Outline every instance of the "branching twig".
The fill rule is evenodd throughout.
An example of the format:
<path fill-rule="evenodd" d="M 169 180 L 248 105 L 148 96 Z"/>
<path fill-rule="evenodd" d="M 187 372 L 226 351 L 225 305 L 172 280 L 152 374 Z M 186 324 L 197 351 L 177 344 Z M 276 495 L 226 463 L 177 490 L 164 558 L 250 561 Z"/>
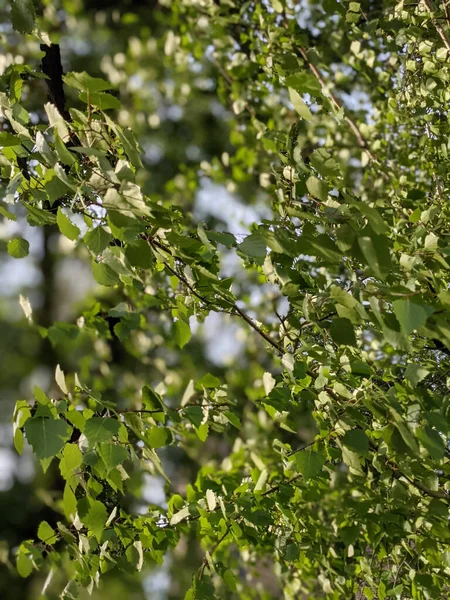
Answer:
<path fill-rule="evenodd" d="M 431 16 L 431 20 L 435 28 L 445 45 L 448 51 L 450 52 L 450 39 L 447 34 L 443 28 L 432 16 L 435 11 L 435 8 L 431 0 L 421 0 L 426 9 Z"/>
<path fill-rule="evenodd" d="M 427 487 L 403 473 L 397 468 L 397 470 L 400 476 L 404 477 L 409 483 L 424 493 L 429 496 L 437 499 L 441 499 L 445 500 L 450 503 L 450 496 L 445 493 L 445 492 L 433 490 Z"/>
<path fill-rule="evenodd" d="M 221 536 L 212 549 L 209 554 L 211 558 L 221 543 L 222 543 L 229 533 L 231 529 L 231 525 L 228 525 L 223 535 Z M 208 566 L 208 561 L 206 557 L 203 560 L 201 569 L 200 570 L 199 579 L 201 580 L 203 576 L 205 568 Z"/>
<path fill-rule="evenodd" d="M 283 351 L 281 345 L 270 337 L 248 314 L 226 298 L 222 296 L 222 299 L 230 304 L 230 312 L 227 314 L 232 314 L 240 316 L 247 324 L 281 354 Z M 211 306 L 212 301 L 198 293 L 195 289 L 189 282 L 184 275 L 178 272 L 165 262 L 165 265 L 169 272 L 178 278 L 189 290 L 189 291 L 205 304 Z M 169 250 L 162 244 L 153 238 L 148 240 L 150 244 L 164 251 L 172 256 Z M 217 310 L 217 307 L 213 307 Z"/>
<path fill-rule="evenodd" d="M 188 403 L 181 407 L 174 408 L 172 407 L 168 407 L 157 409 L 127 409 L 117 410 L 118 413 L 123 414 L 131 413 L 144 414 L 156 414 L 165 412 L 165 410 L 169 412 L 183 412 L 186 408 L 193 407 L 198 407 L 212 409 L 224 409 L 233 407 L 229 402 L 224 402 L 222 403 L 208 403 L 204 404 L 198 403 Z"/>
<path fill-rule="evenodd" d="M 397 464 L 390 462 L 390 458 L 385 460 L 385 464 L 393 473 L 394 477 L 398 478 L 402 477 L 406 479 L 409 483 L 428 496 L 433 498 L 445 500 L 450 503 L 450 496 L 446 493 L 442 491 L 433 490 L 425 486 L 416 480 L 411 478 L 407 475 L 399 468 Z M 378 451 L 377 445 L 371 444 L 372 449 Z"/>
<path fill-rule="evenodd" d="M 376 161 L 376 158 L 371 151 L 367 142 L 355 121 L 347 115 L 343 117 L 352 130 L 357 140 L 358 144 L 367 154 L 371 161 Z M 297 46 L 298 51 L 307 65 L 322 87 L 326 85 L 320 73 L 316 67 L 309 59 L 305 50 L 301 46 Z M 328 92 L 330 99 L 337 110 L 343 109 L 343 107 L 337 98 L 330 89 Z"/>

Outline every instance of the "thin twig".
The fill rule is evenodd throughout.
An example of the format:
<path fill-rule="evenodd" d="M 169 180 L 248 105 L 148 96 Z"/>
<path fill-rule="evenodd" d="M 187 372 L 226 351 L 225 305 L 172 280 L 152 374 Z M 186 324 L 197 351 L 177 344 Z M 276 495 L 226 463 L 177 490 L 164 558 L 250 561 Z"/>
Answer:
<path fill-rule="evenodd" d="M 222 299 L 231 305 L 229 314 L 239 315 L 244 321 L 266 341 L 282 355 L 283 351 L 281 345 L 270 337 L 246 312 L 223 296 Z M 178 278 L 189 290 L 195 296 L 204 303 L 210 306 L 213 305 L 216 310 L 218 309 L 209 299 L 199 294 L 189 282 L 184 275 L 178 272 L 166 263 L 164 263 L 169 272 Z M 153 238 L 148 240 L 150 244 L 160 249 L 173 256 L 167 248 L 158 241 Z"/>
<path fill-rule="evenodd" d="M 450 15 L 448 7 L 448 0 L 444 0 L 442 4 L 443 4 L 443 10 L 445 15 L 445 19 L 450 26 Z"/>
<path fill-rule="evenodd" d="M 314 445 L 317 440 L 315 439 L 309 443 L 305 444 L 299 448 L 296 449 L 291 451 L 286 455 L 289 457 L 293 456 L 295 454 L 305 450 L 313 445 Z"/>
<path fill-rule="evenodd" d="M 233 86 L 234 82 L 233 80 L 224 67 L 217 61 L 213 61 L 213 62 L 219 71 L 230 86 L 231 87 Z M 244 100 L 246 110 L 248 111 L 251 117 L 255 118 L 256 115 L 254 107 L 246 100 Z"/>
<path fill-rule="evenodd" d="M 279 352 L 282 353 L 282 347 L 258 326 L 246 313 L 235 304 L 233 304 L 232 308 L 234 312 L 243 318 L 258 334 L 262 337 L 273 347 Z"/>
<path fill-rule="evenodd" d="M 358 142 L 358 144 L 367 154 L 371 161 L 376 161 L 376 157 L 372 153 L 366 140 L 362 134 L 356 122 L 352 118 L 347 115 L 344 115 L 344 119 L 352 130 Z M 309 59 L 305 50 L 301 46 L 297 46 L 298 51 L 307 65 L 322 87 L 326 86 L 325 82 L 317 68 Z M 342 105 L 332 91 L 328 90 L 329 97 L 337 110 L 343 109 Z"/>
<path fill-rule="evenodd" d="M 288 485 L 296 481 L 302 477 L 302 473 L 299 473 L 286 481 L 282 481 L 279 483 L 273 486 L 261 494 L 262 497 L 269 495 L 278 491 L 282 485 Z"/>
<path fill-rule="evenodd" d="M 229 533 L 231 529 L 231 525 L 228 525 L 224 533 L 216 543 L 210 552 L 210 557 L 212 557 L 221 543 L 222 543 Z M 201 569 L 200 570 L 199 579 L 201 580 L 203 576 L 205 568 L 209 565 L 206 556 L 203 560 Z"/>
<path fill-rule="evenodd" d="M 450 52 L 450 39 L 441 25 L 434 19 L 432 15 L 434 14 L 436 10 L 431 0 L 421 0 L 423 4 L 431 16 L 431 21 L 445 45 L 448 51 Z"/>
<path fill-rule="evenodd" d="M 127 409 L 117 410 L 116 412 L 120 414 L 136 413 L 141 414 L 154 414 L 172 411 L 173 412 L 183 412 L 186 408 L 193 407 L 198 407 L 212 409 L 223 409 L 230 408 L 234 406 L 227 402 L 222 403 L 208 403 L 204 404 L 198 403 L 188 403 L 181 407 L 173 408 L 175 407 L 168 407 L 157 409 Z"/>
<path fill-rule="evenodd" d="M 390 459 L 385 460 L 385 464 L 393 473 L 396 478 L 404 477 L 409 483 L 428 496 L 433 498 L 445 500 L 450 503 L 450 497 L 446 492 L 433 490 L 425 486 L 416 480 L 411 478 L 407 475 L 399 468 L 397 464 L 390 462 Z M 374 444 L 370 444 L 373 450 L 378 451 L 378 447 Z"/>

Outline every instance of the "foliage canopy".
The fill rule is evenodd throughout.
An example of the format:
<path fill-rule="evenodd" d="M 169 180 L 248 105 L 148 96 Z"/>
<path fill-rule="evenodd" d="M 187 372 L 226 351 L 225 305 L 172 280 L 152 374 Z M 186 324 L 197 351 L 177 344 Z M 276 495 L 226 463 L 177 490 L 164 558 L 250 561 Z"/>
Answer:
<path fill-rule="evenodd" d="M 139 2 L 109 15 L 134 31 L 119 59 L 102 62 L 102 72 L 62 71 L 58 15 L 47 2 L 37 10 L 32 0 L 12 0 L 8 45 L 12 58 L 1 78 L 0 104 L 5 123 L 0 134 L 4 219 L 15 219 L 19 207 L 33 227 L 61 234 L 73 254 L 90 261 L 98 290 L 95 302 L 87 303 L 74 321 L 39 322 L 25 297 L 21 301 L 30 327 L 68 356 L 53 366 L 58 393 L 35 389 L 35 401 L 18 400 L 14 414 L 14 445 L 21 453 L 26 439 L 44 470 L 58 468 L 64 486 L 52 500 L 55 523 L 41 522 L 34 540 L 24 540 L 16 552 L 16 567 L 22 578 L 41 571 L 47 577 L 41 597 L 75 598 L 81 589 L 94 590 L 110 572 L 132 573 L 161 562 L 181 542 L 196 537 L 205 556 L 195 569 L 185 598 L 447 598 L 450 569 L 449 492 L 450 241 L 447 218 L 450 77 L 447 3 L 327 0 L 320 3 L 289 0 L 167 0 L 150 4 L 152 26 L 141 20 Z M 217 198 L 219 216 L 204 223 L 195 216 L 194 201 L 206 180 L 218 184 L 264 210 L 244 235 L 226 230 Z M 156 107 L 186 109 L 193 122 L 176 125 L 168 137 L 191 131 L 199 156 L 183 161 L 180 146 L 167 151 L 166 167 L 153 168 L 143 150 L 159 124 Z M 218 366 L 198 357 L 211 313 L 224 316 L 214 335 L 237 326 L 240 344 L 235 358 Z M 164 479 L 168 504 L 138 512 L 135 508 L 144 472 Z M 30 242 L 17 235 L 7 242 L 7 252 L 18 261 L 28 255 Z M 64 2 L 67 24 L 82 22 L 79 3 Z M 176 470 L 184 455 L 194 464 L 186 478 Z"/>

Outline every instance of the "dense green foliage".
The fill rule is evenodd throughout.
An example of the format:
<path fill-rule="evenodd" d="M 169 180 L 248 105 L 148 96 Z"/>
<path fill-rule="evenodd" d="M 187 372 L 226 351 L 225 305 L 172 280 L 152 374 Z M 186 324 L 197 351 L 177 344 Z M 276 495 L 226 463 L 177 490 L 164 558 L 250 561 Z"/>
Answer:
<path fill-rule="evenodd" d="M 450 241 L 447 221 L 450 79 L 447 4 L 325 0 L 320 3 L 289 0 L 168 0 L 107 8 L 98 3 L 92 21 L 82 2 L 45 3 L 11 0 L 11 25 L 2 43 L 11 58 L 1 78 L 0 103 L 5 123 L 0 134 L 0 167 L 4 191 L 0 211 L 5 220 L 21 217 L 49 238 L 65 239 L 66 254 L 89 263 L 97 286 L 71 319 L 42 318 L 25 296 L 20 300 L 31 336 L 39 338 L 56 382 L 15 404 L 13 445 L 20 454 L 29 443 L 45 474 L 53 473 L 54 492 L 46 491 L 51 522 L 42 519 L 33 537 L 10 549 L 20 577 L 38 579 L 41 598 L 75 598 L 117 576 L 131 580 L 184 548 L 192 579 L 175 592 L 175 598 L 303 598 L 432 599 L 449 597 L 450 413 Z M 244 199 L 255 221 L 248 232 L 228 231 L 223 188 Z M 137 509 L 145 473 L 164 479 L 167 504 Z M 209 327 L 217 345 L 227 329 L 237 335 L 217 365 L 209 359 L 205 344 Z M 65 53 L 76 38 L 97 48 L 91 69 L 80 53 L 67 70 Z M 16 232 L 4 246 L 19 261 L 29 254 L 30 242 Z M 195 203 L 206 188 L 211 212 L 199 220 Z"/>

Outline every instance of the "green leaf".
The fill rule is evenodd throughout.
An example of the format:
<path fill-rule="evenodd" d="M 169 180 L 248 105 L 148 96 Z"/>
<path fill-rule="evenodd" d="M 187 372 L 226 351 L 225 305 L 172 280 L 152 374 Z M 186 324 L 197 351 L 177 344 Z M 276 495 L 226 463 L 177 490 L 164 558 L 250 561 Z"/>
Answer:
<path fill-rule="evenodd" d="M 106 115 L 104 115 L 107 123 L 118 137 L 121 144 L 132 165 L 137 168 L 142 168 L 142 163 L 140 157 L 140 148 L 133 133 L 130 129 L 126 128 L 123 129 L 115 123 Z"/>
<path fill-rule="evenodd" d="M 242 243 L 238 245 L 238 250 L 247 256 L 251 258 L 260 260 L 265 258 L 267 251 L 266 247 L 266 243 L 262 236 L 258 233 L 252 233 L 244 239 Z"/>
<path fill-rule="evenodd" d="M 83 432 L 87 439 L 91 447 L 97 445 L 98 443 L 108 441 L 119 432 L 120 424 L 117 420 L 109 417 L 93 417 L 86 421 L 85 427 Z"/>
<path fill-rule="evenodd" d="M 174 321 L 173 327 L 175 340 L 177 344 L 181 349 L 188 343 L 191 338 L 192 334 L 189 325 L 185 322 L 180 320 Z"/>
<path fill-rule="evenodd" d="M 138 572 L 141 571 L 144 561 L 143 549 L 141 541 L 134 541 L 133 545 L 129 545 L 125 553 L 129 564 L 132 565 L 133 569 Z"/>
<path fill-rule="evenodd" d="M 389 240 L 384 236 L 371 235 L 373 236 L 362 236 L 358 238 L 358 243 L 361 250 L 367 263 L 374 273 L 379 279 L 384 280 L 391 271 L 392 266 L 389 248 Z"/>
<path fill-rule="evenodd" d="M 206 491 L 206 498 L 208 509 L 209 511 L 214 512 L 216 508 L 217 504 L 217 500 L 216 496 L 213 491 L 214 490 L 208 489 Z"/>
<path fill-rule="evenodd" d="M 153 427 L 148 430 L 146 436 L 146 440 L 151 448 L 158 448 L 169 445 L 172 442 L 173 438 L 172 432 L 168 428 L 162 427 Z"/>
<path fill-rule="evenodd" d="M 22 552 L 21 551 L 18 555 L 16 563 L 17 570 L 20 576 L 25 578 L 29 576 L 32 572 L 34 567 L 33 562 L 30 557 Z"/>
<path fill-rule="evenodd" d="M 55 373 L 55 380 L 58 386 L 63 393 L 63 394 L 67 395 L 69 393 L 68 390 L 66 382 L 64 373 L 61 368 L 59 364 L 56 366 Z"/>
<path fill-rule="evenodd" d="M 340 345 L 345 345 L 356 346 L 356 340 L 353 326 L 350 320 L 346 318 L 335 318 L 332 322 L 330 329 L 330 333 L 332 338 L 334 342 Z"/>
<path fill-rule="evenodd" d="M 369 206 L 362 201 L 358 200 L 357 202 L 355 201 L 354 205 L 363 215 L 367 217 L 371 227 L 375 233 L 381 235 L 389 232 L 389 227 L 385 221 L 382 218 L 380 214 L 376 209 Z"/>
<path fill-rule="evenodd" d="M 405 378 L 414 388 L 421 381 L 428 376 L 430 372 L 425 368 L 413 363 L 409 363 L 405 371 Z"/>
<path fill-rule="evenodd" d="M 241 421 L 237 415 L 237 414 L 228 410 L 223 411 L 223 416 L 227 418 L 228 422 L 232 424 L 236 429 L 240 429 L 242 425 L 241 426 Z"/>
<path fill-rule="evenodd" d="M 82 455 L 80 450 L 77 444 L 66 444 L 64 448 L 63 453 L 59 466 L 62 477 L 67 480 L 73 475 L 73 471 L 79 468 L 82 463 Z"/>
<path fill-rule="evenodd" d="M 131 266 L 146 269 L 151 269 L 154 265 L 155 259 L 148 242 L 142 239 L 139 239 L 127 245 L 125 252 L 126 257 Z"/>
<path fill-rule="evenodd" d="M 140 156 L 140 148 L 135 137 L 133 132 L 129 128 L 125 128 L 122 130 L 118 129 L 117 133 L 127 155 L 132 164 L 137 168 L 142 168 L 142 164 Z"/>
<path fill-rule="evenodd" d="M 318 453 L 310 450 L 298 451 L 294 456 L 294 461 L 298 471 L 302 474 L 305 479 L 310 479 L 316 477 L 320 473 L 325 462 L 324 457 Z"/>
<path fill-rule="evenodd" d="M 233 592 L 237 592 L 237 581 L 235 575 L 229 569 L 225 569 L 222 574 L 222 577 L 225 583 L 229 589 Z"/>
<path fill-rule="evenodd" d="M 60 323 L 56 323 L 48 329 L 48 336 L 53 345 L 62 344 L 68 341 L 76 339 L 79 334 L 79 328 L 75 325 L 71 325 L 67 323 L 61 322 Z"/>
<path fill-rule="evenodd" d="M 343 463 L 349 467 L 350 474 L 351 473 L 359 476 L 363 476 L 363 472 L 361 468 L 361 462 L 359 453 L 355 452 L 344 445 L 342 449 L 342 459 Z"/>
<path fill-rule="evenodd" d="M 10 85 L 10 98 L 14 104 L 13 109 L 13 116 L 20 122 L 24 124 L 28 124 L 29 120 L 29 114 L 25 110 L 19 103 L 21 99 L 23 87 L 23 81 L 20 73 L 16 68 L 11 72 Z"/>
<path fill-rule="evenodd" d="M 121 318 L 120 322 L 114 326 L 114 331 L 118 338 L 122 341 L 129 336 L 130 332 L 138 328 L 140 323 L 140 319 L 139 314 L 130 312 Z"/>
<path fill-rule="evenodd" d="M 371 376 L 373 372 L 371 368 L 368 364 L 364 362 L 359 360 L 355 360 L 350 363 L 351 371 L 353 374 L 365 376 Z"/>
<path fill-rule="evenodd" d="M 112 85 L 108 82 L 100 78 L 92 77 L 85 72 L 70 72 L 63 76 L 64 83 L 69 86 L 84 92 L 88 92 L 93 93 L 111 89 Z"/>
<path fill-rule="evenodd" d="M 9 220 L 13 221 L 17 221 L 17 219 L 16 215 L 12 213 L 8 210 L 2 205 L 0 203 L 0 214 Z"/>
<path fill-rule="evenodd" d="M 369 440 L 367 436 L 363 430 L 359 429 L 354 429 L 346 432 L 342 440 L 342 442 L 347 448 L 361 456 L 367 456 L 369 449 Z"/>
<path fill-rule="evenodd" d="M 145 410 L 152 411 L 152 418 L 157 421 L 164 423 L 166 418 L 165 416 L 166 408 L 160 396 L 149 386 L 144 386 L 142 389 L 142 403 Z"/>
<path fill-rule="evenodd" d="M 282 13 L 284 9 L 283 10 L 283 5 L 280 0 L 270 0 L 272 7 L 277 13 Z M 224 579 L 225 581 L 225 578 Z"/>
<path fill-rule="evenodd" d="M 422 428 L 420 427 L 416 429 L 416 435 L 428 452 L 432 458 L 436 460 L 440 460 L 444 458 L 446 449 L 443 441 L 441 435 L 437 431 L 433 429 L 428 425 Z"/>
<path fill-rule="evenodd" d="M 288 76 L 286 79 L 286 85 L 290 88 L 292 88 L 301 94 L 308 93 L 316 97 L 320 96 L 321 92 L 321 85 L 315 76 L 310 73 L 306 71 L 300 71 Z"/>
<path fill-rule="evenodd" d="M 106 232 L 104 228 L 100 226 L 98 226 L 93 229 L 89 230 L 84 236 L 83 240 L 88 249 L 96 256 L 100 255 L 104 249 L 108 247 L 113 238 L 110 234 Z"/>
<path fill-rule="evenodd" d="M 70 240 L 74 241 L 79 237 L 80 233 L 80 229 L 70 221 L 66 214 L 62 211 L 61 207 L 58 207 L 57 214 L 57 224 L 62 234 Z"/>
<path fill-rule="evenodd" d="M 293 372 L 295 363 L 295 359 L 292 353 L 285 353 L 282 357 L 281 361 L 283 366 L 285 367 L 287 371 L 292 372 Z"/>
<path fill-rule="evenodd" d="M 69 480 L 65 486 L 63 494 L 63 510 L 66 517 L 69 521 L 73 520 L 77 511 L 77 500 L 75 495 L 72 489 Z"/>
<path fill-rule="evenodd" d="M 419 455 L 420 451 L 416 440 L 402 416 L 393 408 L 393 407 L 389 407 L 390 412 L 393 417 L 396 426 L 402 438 L 405 443 L 410 449 L 414 454 Z"/>
<path fill-rule="evenodd" d="M 16 428 L 13 435 L 13 439 L 14 447 L 19 455 L 23 454 L 24 442 L 24 437 L 21 429 L 17 428 Z"/>
<path fill-rule="evenodd" d="M 8 252 L 12 257 L 17 258 L 23 258 L 29 255 L 29 242 L 21 237 L 16 237 L 8 242 L 7 247 Z"/>
<path fill-rule="evenodd" d="M 76 163 L 76 158 L 69 150 L 58 134 L 55 134 L 55 149 L 59 159 L 64 165 L 71 166 Z"/>
<path fill-rule="evenodd" d="M 30 204 L 27 204 L 26 207 L 28 215 L 27 219 L 31 226 L 37 226 L 48 225 L 56 223 L 56 217 L 48 211 L 39 208 Z"/>
<path fill-rule="evenodd" d="M 63 197 L 68 194 L 72 194 L 72 190 L 55 174 L 50 172 L 46 173 L 48 179 L 45 184 L 45 190 L 51 205 L 55 202 Z"/>
<path fill-rule="evenodd" d="M 425 324 L 428 318 L 434 311 L 432 307 L 416 304 L 408 299 L 406 300 L 397 300 L 393 302 L 393 310 L 403 332 L 407 335 L 418 329 Z"/>
<path fill-rule="evenodd" d="M 100 443 L 97 448 L 97 452 L 102 459 L 105 464 L 108 473 L 129 458 L 129 454 L 126 448 L 122 446 L 112 443 Z"/>
<path fill-rule="evenodd" d="M 302 236 L 296 240 L 296 246 L 299 253 L 318 257 L 329 262 L 342 262 L 342 255 L 337 246 L 329 236 L 325 234 L 322 234 L 316 237 Z"/>
<path fill-rule="evenodd" d="M 319 199 L 324 202 L 327 201 L 328 195 L 328 188 L 326 184 L 320 179 L 314 176 L 310 176 L 306 182 L 306 185 L 309 193 L 314 197 Z"/>
<path fill-rule="evenodd" d="M 3 131 L 4 132 L 0 132 L 0 147 L 9 147 L 20 146 L 21 144 L 21 140 L 19 136 L 11 134 L 11 133 Z"/>
<path fill-rule="evenodd" d="M 197 435 L 200 440 L 200 441 L 205 442 L 208 436 L 209 432 L 209 427 L 208 423 L 203 423 L 196 427 L 195 430 Z"/>
<path fill-rule="evenodd" d="M 65 442 L 69 439 L 72 429 L 69 425 L 62 420 L 40 417 L 33 417 L 25 422 L 24 428 L 27 439 L 39 459 L 53 458 L 64 446 Z"/>
<path fill-rule="evenodd" d="M 31 33 L 35 26 L 36 13 L 33 0 L 11 0 L 11 19 L 13 27 L 15 30 L 21 33 Z"/>
<path fill-rule="evenodd" d="M 197 573 L 192 586 L 187 592 L 183 600 L 210 600 L 216 596 L 215 592 L 215 588 L 211 582 L 211 578 L 207 576 L 199 577 Z"/>
<path fill-rule="evenodd" d="M 116 285 L 119 281 L 119 276 L 108 264 L 102 263 L 92 262 L 92 269 L 94 278 L 97 283 L 104 286 L 112 286 Z"/>
<path fill-rule="evenodd" d="M 101 501 L 89 499 L 88 502 L 78 502 L 79 511 L 79 515 L 82 522 L 94 535 L 99 542 L 101 540 L 104 530 L 108 515 L 105 505 Z"/>
<path fill-rule="evenodd" d="M 290 100 L 294 107 L 294 108 L 301 117 L 307 121 L 312 121 L 312 114 L 309 108 L 306 104 L 301 97 L 298 92 L 291 88 L 289 88 L 288 91 Z"/>
<path fill-rule="evenodd" d="M 289 562 L 298 560 L 299 555 L 300 551 L 299 546 L 296 544 L 288 544 L 286 548 L 286 552 L 284 558 L 285 560 Z"/>
<path fill-rule="evenodd" d="M 101 110 L 116 109 L 120 109 L 121 105 L 120 100 L 111 94 L 99 92 L 94 92 L 88 93 L 84 91 L 80 93 L 79 98 L 85 103 L 90 105 L 95 106 Z"/>
<path fill-rule="evenodd" d="M 189 506 L 186 506 L 179 511 L 174 514 L 173 515 L 170 520 L 170 525 L 172 526 L 176 525 L 182 521 L 186 520 L 190 515 L 190 510 Z"/>
<path fill-rule="evenodd" d="M 266 483 L 269 475 L 269 473 L 267 469 L 263 469 L 261 472 L 259 477 L 254 488 L 255 493 L 264 491 L 266 487 Z"/>
<path fill-rule="evenodd" d="M 206 233 L 207 237 L 211 240 L 224 245 L 226 248 L 230 249 L 236 245 L 236 241 L 235 236 L 228 232 L 224 232 L 214 231 L 208 230 Z"/>
<path fill-rule="evenodd" d="M 338 164 L 332 157 L 330 153 L 323 148 L 319 148 L 312 153 L 310 157 L 310 164 L 324 177 L 335 177 L 340 175 L 340 169 Z"/>
<path fill-rule="evenodd" d="M 272 231 L 260 228 L 258 232 L 264 240 L 265 244 L 273 251 L 281 254 L 285 254 L 289 256 L 296 256 L 296 248 L 291 236 L 281 229 L 277 229 Z"/>
<path fill-rule="evenodd" d="M 269 395 L 272 390 L 275 386 L 276 382 L 274 378 L 271 373 L 267 372 L 265 372 L 263 376 L 263 383 L 264 389 L 266 396 Z"/>
<path fill-rule="evenodd" d="M 208 373 L 199 381 L 199 385 L 206 388 L 216 388 L 220 386 L 220 380 L 216 377 L 209 373 Z"/>
<path fill-rule="evenodd" d="M 39 526 L 37 536 L 38 534 L 38 538 L 46 544 L 49 545 L 53 544 L 57 539 L 58 536 L 56 535 L 54 530 L 46 521 L 42 521 Z"/>
<path fill-rule="evenodd" d="M 441 291 L 438 295 L 438 297 L 443 306 L 448 309 L 450 308 L 450 291 L 444 290 L 445 291 Z"/>

